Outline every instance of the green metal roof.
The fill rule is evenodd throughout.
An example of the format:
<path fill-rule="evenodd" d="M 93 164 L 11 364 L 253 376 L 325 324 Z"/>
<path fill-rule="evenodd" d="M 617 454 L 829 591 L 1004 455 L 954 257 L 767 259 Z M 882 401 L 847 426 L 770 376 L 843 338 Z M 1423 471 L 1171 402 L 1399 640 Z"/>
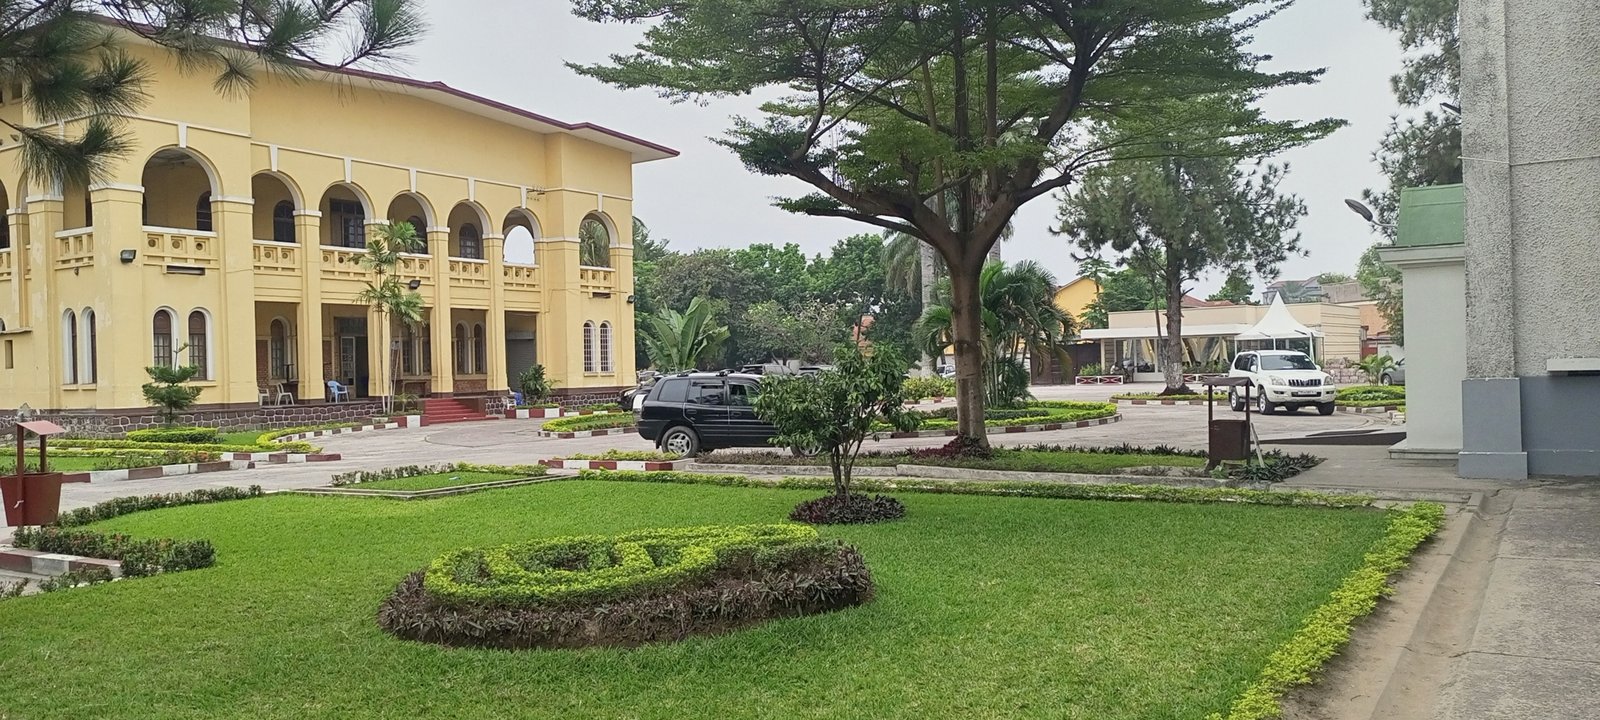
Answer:
<path fill-rule="evenodd" d="M 1465 235 L 1464 186 L 1460 184 L 1409 188 L 1402 189 L 1396 245 L 1404 247 L 1463 244 Z"/>

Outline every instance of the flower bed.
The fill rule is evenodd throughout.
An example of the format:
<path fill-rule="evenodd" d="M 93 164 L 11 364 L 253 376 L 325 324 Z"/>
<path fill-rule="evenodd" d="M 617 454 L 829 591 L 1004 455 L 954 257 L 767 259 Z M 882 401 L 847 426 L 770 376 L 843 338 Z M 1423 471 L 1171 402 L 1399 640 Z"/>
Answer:
<path fill-rule="evenodd" d="M 868 601 L 873 591 L 870 573 L 855 548 L 820 539 L 814 529 L 799 525 L 754 525 L 645 530 L 614 536 L 561 537 L 484 549 L 470 548 L 449 552 L 405 579 L 379 609 L 379 625 L 402 638 L 445 644 L 505 648 L 564 648 L 637 645 L 726 631 L 772 618 L 828 611 Z"/>

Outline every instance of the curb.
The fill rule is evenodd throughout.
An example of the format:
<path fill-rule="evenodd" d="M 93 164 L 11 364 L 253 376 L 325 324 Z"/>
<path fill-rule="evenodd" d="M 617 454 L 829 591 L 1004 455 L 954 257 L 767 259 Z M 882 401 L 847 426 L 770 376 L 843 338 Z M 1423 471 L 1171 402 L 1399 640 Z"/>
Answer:
<path fill-rule="evenodd" d="M 1122 421 L 1120 413 L 1108 417 L 1096 419 L 1062 423 L 1054 423 L 1031 425 L 992 427 L 988 428 L 988 435 L 1053 431 L 1069 429 L 1078 429 L 1109 424 Z M 918 438 L 951 437 L 958 435 L 957 429 L 900 432 L 876 433 L 870 437 L 874 440 Z"/>
<path fill-rule="evenodd" d="M 892 466 L 861 466 L 854 471 L 857 476 L 876 479 L 906 479 L 987 482 L 1028 482 L 1050 484 L 1089 485 L 1117 484 L 1201 488 L 1228 488 L 1227 482 L 1203 476 L 1118 474 L 1114 473 L 1070 473 L 972 469 L 904 463 Z M 683 468 L 692 472 L 735 474 L 751 477 L 829 477 L 828 466 L 802 465 L 763 465 L 703 463 Z"/>
<path fill-rule="evenodd" d="M 255 463 L 248 459 L 225 458 L 217 461 L 126 469 L 84 472 L 64 474 L 63 483 L 95 483 L 150 479 L 224 471 L 252 469 Z M 220 455 L 232 455 L 237 453 L 224 453 Z"/>
<path fill-rule="evenodd" d="M 422 415 L 406 415 L 400 421 L 381 424 L 375 424 L 353 427 L 320 430 L 279 437 L 273 442 L 294 442 L 319 437 L 375 430 L 395 429 L 422 426 Z"/>
<path fill-rule="evenodd" d="M 317 453 L 313 454 L 291 453 L 222 453 L 221 457 L 225 461 L 277 464 L 283 464 L 317 462 L 330 462 L 342 460 L 342 455 L 338 453 Z"/>
<path fill-rule="evenodd" d="M 287 493 L 322 496 L 337 496 L 374 497 L 407 500 L 450 496 L 490 489 L 513 487 L 548 482 L 558 478 L 547 476 L 537 476 L 525 478 L 521 478 L 414 491 L 363 489 L 357 485 L 334 487 L 330 486 L 294 489 L 283 491 Z"/>
<path fill-rule="evenodd" d="M 582 431 L 555 432 L 540 430 L 535 432 L 535 437 L 546 438 L 568 439 L 630 434 L 637 432 L 637 426 L 629 426 L 631 427 L 601 429 Z"/>
<path fill-rule="evenodd" d="M 1189 400 L 1147 399 L 1117 398 L 1113 397 L 1111 401 L 1118 404 L 1145 405 L 1155 405 L 1172 406 L 1179 405 L 1202 406 L 1206 405 L 1208 401 L 1204 400 Z M 1219 402 L 1226 402 L 1227 398 L 1224 397 L 1215 399 Z"/>
<path fill-rule="evenodd" d="M 1384 414 L 1390 412 L 1396 412 L 1400 410 L 1399 405 L 1387 405 L 1383 406 L 1359 407 L 1340 406 L 1336 406 L 1337 411 L 1342 413 L 1357 414 Z"/>
<path fill-rule="evenodd" d="M 623 410 L 610 410 L 602 411 L 586 410 L 570 411 L 559 408 L 527 408 L 521 409 L 509 408 L 504 411 L 504 418 L 509 419 L 550 419 L 562 417 L 568 417 L 592 415 L 623 414 Z"/>
<path fill-rule="evenodd" d="M 685 460 L 673 461 L 639 461 L 617 460 L 571 460 L 555 458 L 538 461 L 540 464 L 553 469 L 580 470 L 619 470 L 642 471 L 671 471 L 688 469 L 694 462 Z"/>
<path fill-rule="evenodd" d="M 53 553 L 47 553 L 26 549 L 7 547 L 0 547 L 0 569 L 11 571 L 52 577 L 62 575 L 70 571 L 85 569 L 91 567 L 103 567 L 110 571 L 113 577 L 122 577 L 122 567 L 120 561 Z"/>

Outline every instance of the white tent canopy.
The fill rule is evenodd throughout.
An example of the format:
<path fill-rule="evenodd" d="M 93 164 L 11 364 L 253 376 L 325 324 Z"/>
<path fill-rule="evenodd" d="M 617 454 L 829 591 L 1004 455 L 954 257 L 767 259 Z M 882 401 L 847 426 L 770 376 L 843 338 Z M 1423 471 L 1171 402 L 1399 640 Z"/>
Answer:
<path fill-rule="evenodd" d="M 1236 336 L 1235 340 L 1275 340 L 1298 339 L 1321 337 L 1323 333 L 1303 325 L 1292 316 L 1282 299 L 1282 295 L 1278 294 L 1262 319 L 1254 326 Z"/>

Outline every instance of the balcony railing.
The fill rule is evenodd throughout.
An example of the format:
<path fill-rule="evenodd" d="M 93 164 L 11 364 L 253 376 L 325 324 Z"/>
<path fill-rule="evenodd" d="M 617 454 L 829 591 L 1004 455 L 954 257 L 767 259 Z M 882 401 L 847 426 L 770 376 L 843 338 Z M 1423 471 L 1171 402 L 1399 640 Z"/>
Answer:
<path fill-rule="evenodd" d="M 93 231 L 87 227 L 60 232 L 56 234 L 57 251 L 55 265 L 58 270 L 79 269 L 93 266 L 95 247 Z"/>
<path fill-rule="evenodd" d="M 587 292 L 613 292 L 616 287 L 616 273 L 615 269 L 587 266 L 580 266 L 580 289 Z"/>
<path fill-rule="evenodd" d="M 0 280 L 9 280 L 13 273 L 13 259 L 12 261 L 13 252 L 10 248 L 0 249 Z"/>
<path fill-rule="evenodd" d="M 503 281 L 506 291 L 527 291 L 536 290 L 538 286 L 536 278 L 537 266 L 513 264 L 506 264 L 503 269 Z"/>
<path fill-rule="evenodd" d="M 367 278 L 369 272 L 360 265 L 360 258 L 366 254 L 364 249 L 343 248 L 324 246 L 321 249 L 322 271 L 324 278 L 360 280 Z"/>
<path fill-rule="evenodd" d="M 433 282 L 434 263 L 432 256 L 410 253 L 401 255 L 398 270 L 398 275 L 408 281 L 416 278 L 425 286 L 431 286 Z"/>
<path fill-rule="evenodd" d="M 488 262 L 483 260 L 459 258 L 449 258 L 449 276 L 453 286 L 476 287 L 488 287 L 490 283 L 488 272 Z"/>
<path fill-rule="evenodd" d="M 270 241 L 256 240 L 253 247 L 254 270 L 263 274 L 296 276 L 300 273 L 302 250 L 299 245 Z"/>
<path fill-rule="evenodd" d="M 183 265 L 205 267 L 216 267 L 218 263 L 217 237 L 215 233 L 193 230 L 144 226 L 145 246 L 142 257 L 146 265 Z"/>

